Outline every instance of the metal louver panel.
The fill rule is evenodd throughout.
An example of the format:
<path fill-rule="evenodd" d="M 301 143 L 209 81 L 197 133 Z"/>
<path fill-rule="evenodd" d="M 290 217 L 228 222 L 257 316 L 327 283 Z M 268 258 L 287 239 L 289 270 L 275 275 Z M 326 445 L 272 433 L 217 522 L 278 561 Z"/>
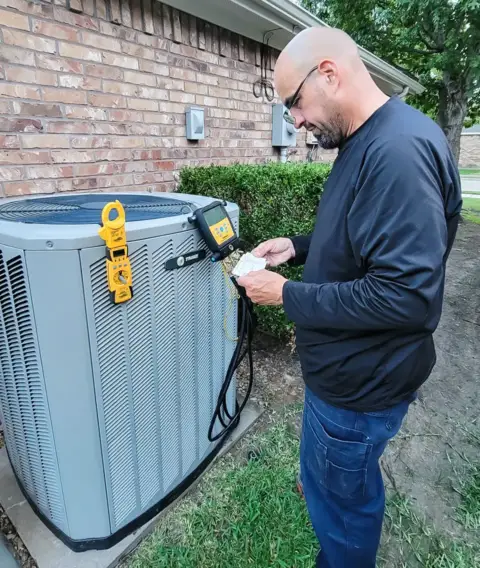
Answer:
<path fill-rule="evenodd" d="M 196 320 L 195 301 L 196 283 L 194 279 L 195 269 L 193 265 L 177 271 L 176 308 L 178 316 L 177 328 L 178 350 L 178 379 L 180 383 L 180 406 L 182 449 L 182 472 L 184 476 L 189 470 L 194 460 L 198 458 L 197 442 L 198 438 L 198 407 L 196 383 L 195 344 L 195 324 Z M 183 255 L 194 249 L 194 239 L 192 235 L 180 243 L 176 255 Z"/>
<path fill-rule="evenodd" d="M 158 375 L 158 388 L 159 438 L 161 446 L 163 486 L 166 492 L 181 475 L 181 456 L 178 449 L 181 445 L 180 430 L 179 401 L 179 386 L 177 380 L 177 328 L 175 290 L 175 271 L 164 271 L 164 263 L 174 255 L 173 241 L 169 240 L 154 252 L 152 266 L 153 272 L 155 317 L 156 324 L 155 333 L 156 355 Z"/>
<path fill-rule="evenodd" d="M 103 422 L 101 426 L 105 436 L 105 459 L 109 484 L 109 497 L 113 508 L 111 515 L 115 526 L 120 526 L 137 507 L 137 485 L 134 481 L 136 476 L 135 450 L 133 433 L 131 389 L 128 356 L 128 339 L 125 335 L 126 327 L 126 313 L 122 306 L 116 306 L 111 302 L 105 275 L 105 259 L 101 259 L 91 267 L 91 278 L 98 363 L 100 376 L 101 402 L 103 409 Z"/>
<path fill-rule="evenodd" d="M 3 251 L 0 251 L 0 367 L 0 400 L 5 421 L 7 447 L 12 464 L 27 493 L 44 515 L 62 530 L 67 530 L 67 524 L 46 395 L 34 327 L 23 257 L 19 255 L 6 259 Z"/>
<path fill-rule="evenodd" d="M 207 435 L 216 399 L 235 344 L 225 338 L 224 319 L 227 307 L 227 291 L 221 267 L 208 259 L 174 270 L 166 270 L 165 261 L 206 246 L 194 230 L 132 244 L 130 250 L 133 278 L 134 299 L 122 305 L 114 305 L 109 296 L 102 248 L 84 252 L 83 260 L 90 271 L 85 284 L 90 290 L 92 306 L 87 308 L 91 332 L 90 341 L 94 363 L 95 384 L 112 530 L 118 529 L 137 517 L 175 488 L 200 462 L 212 447 Z M 235 306 L 229 314 L 228 332 L 235 336 Z"/>

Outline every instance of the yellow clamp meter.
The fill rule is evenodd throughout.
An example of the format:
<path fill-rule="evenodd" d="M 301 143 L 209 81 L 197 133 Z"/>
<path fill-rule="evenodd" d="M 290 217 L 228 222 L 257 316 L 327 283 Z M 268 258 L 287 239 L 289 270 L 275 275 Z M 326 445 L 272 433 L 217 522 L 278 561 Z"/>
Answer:
<path fill-rule="evenodd" d="M 102 226 L 99 232 L 100 237 L 106 242 L 107 260 L 106 259 L 107 277 L 108 285 L 112 301 L 116 304 L 122 303 L 129 300 L 133 297 L 131 264 L 128 255 L 128 249 L 126 241 L 125 220 L 125 212 L 121 203 L 117 200 L 105 205 L 102 211 Z M 109 215 L 116 210 L 118 216 L 112 220 Z"/>

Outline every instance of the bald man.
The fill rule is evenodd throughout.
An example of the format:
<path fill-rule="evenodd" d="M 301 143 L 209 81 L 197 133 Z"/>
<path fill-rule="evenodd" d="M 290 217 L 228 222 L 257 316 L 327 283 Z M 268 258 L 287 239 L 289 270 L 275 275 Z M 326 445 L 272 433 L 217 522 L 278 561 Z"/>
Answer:
<path fill-rule="evenodd" d="M 313 234 L 265 241 L 254 252 L 274 267 L 286 262 L 304 266 L 303 282 L 288 281 L 271 270 L 255 271 L 238 280 L 256 304 L 283 305 L 287 315 L 296 325 L 296 341 L 306 387 L 301 448 L 301 482 L 311 519 L 321 547 L 317 562 L 318 568 L 374 568 L 384 514 L 384 488 L 379 462 L 388 442 L 398 431 L 417 390 L 429 376 L 436 361 L 432 335 L 441 317 L 446 263 L 456 232 L 462 201 L 457 167 L 443 132 L 433 121 L 395 97 L 389 98 L 376 86 L 359 56 L 355 43 L 340 30 L 314 27 L 297 35 L 280 55 L 275 70 L 275 87 L 286 108 L 285 119 L 311 131 L 322 148 L 339 150 L 319 205 Z"/>

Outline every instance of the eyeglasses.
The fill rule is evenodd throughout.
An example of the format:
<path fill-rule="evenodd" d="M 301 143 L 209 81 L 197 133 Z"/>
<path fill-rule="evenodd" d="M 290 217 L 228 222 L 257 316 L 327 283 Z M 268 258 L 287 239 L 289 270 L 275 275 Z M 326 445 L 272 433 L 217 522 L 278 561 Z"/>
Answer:
<path fill-rule="evenodd" d="M 303 86 L 312 73 L 317 70 L 318 66 L 314 66 L 308 73 L 298 87 L 296 91 L 293 96 L 289 97 L 285 103 L 286 111 L 285 109 L 283 117 L 286 122 L 291 124 L 295 124 L 295 119 L 291 114 L 290 110 L 296 103 L 299 97 L 300 92 Z"/>

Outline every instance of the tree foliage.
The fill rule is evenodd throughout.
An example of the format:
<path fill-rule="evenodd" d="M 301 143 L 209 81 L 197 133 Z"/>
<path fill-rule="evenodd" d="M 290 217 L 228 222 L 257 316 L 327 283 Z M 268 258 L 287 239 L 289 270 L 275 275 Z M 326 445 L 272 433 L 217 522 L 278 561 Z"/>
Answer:
<path fill-rule="evenodd" d="M 460 138 L 461 129 L 480 121 L 480 0 L 356 0 L 349 2 L 342 0 L 300 0 L 302 5 L 330 25 L 341 28 L 351 35 L 360 45 L 404 71 L 416 77 L 426 89 L 423 94 L 408 98 L 410 102 L 436 120 L 444 130 L 454 149 Z"/>

